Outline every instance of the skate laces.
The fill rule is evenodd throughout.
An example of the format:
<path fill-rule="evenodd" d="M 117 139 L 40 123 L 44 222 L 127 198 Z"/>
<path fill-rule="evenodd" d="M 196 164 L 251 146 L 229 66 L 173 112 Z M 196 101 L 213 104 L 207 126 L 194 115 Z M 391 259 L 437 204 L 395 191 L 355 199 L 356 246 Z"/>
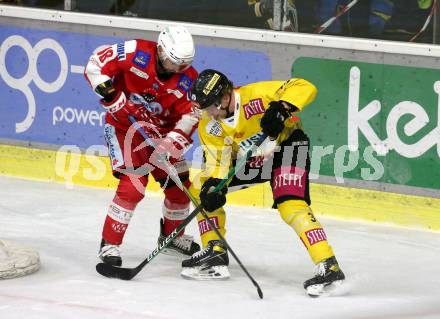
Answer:
<path fill-rule="evenodd" d="M 211 250 L 212 250 L 213 245 L 210 243 L 207 244 L 209 245 L 205 248 L 195 253 L 191 256 L 191 259 L 196 259 L 205 255 Z"/>
<path fill-rule="evenodd" d="M 322 262 L 317 265 L 316 264 L 315 271 L 315 275 L 318 276 L 324 276 L 326 273 L 326 262 L 324 261 Z"/>
<path fill-rule="evenodd" d="M 193 242 L 193 237 L 188 235 L 183 235 L 173 240 L 173 244 L 185 250 L 190 250 L 192 242 Z"/>
<path fill-rule="evenodd" d="M 338 270 L 339 268 L 338 264 L 334 258 L 330 258 L 328 259 L 323 261 L 316 265 L 315 271 L 315 275 L 320 276 L 326 276 L 328 272 L 332 271 L 336 271 L 336 269 L 332 269 L 335 265 Z"/>
<path fill-rule="evenodd" d="M 120 257 L 120 252 L 119 247 L 118 245 L 114 245 L 108 244 L 109 245 L 105 245 L 101 248 L 100 253 L 99 255 L 103 257 L 110 256 Z"/>

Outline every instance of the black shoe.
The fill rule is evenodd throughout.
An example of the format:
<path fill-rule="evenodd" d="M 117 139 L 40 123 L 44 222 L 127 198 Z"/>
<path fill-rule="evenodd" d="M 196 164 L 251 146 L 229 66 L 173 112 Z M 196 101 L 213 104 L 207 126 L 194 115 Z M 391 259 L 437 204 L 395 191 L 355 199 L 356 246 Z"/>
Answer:
<path fill-rule="evenodd" d="M 200 250 L 200 246 L 194 240 L 192 236 L 186 235 L 181 235 L 183 236 L 176 237 L 167 247 L 163 252 L 173 255 L 188 257 L 192 255 Z M 163 218 L 160 221 L 160 234 L 158 240 L 158 245 L 161 245 L 164 240 L 168 237 L 163 233 Z"/>
<path fill-rule="evenodd" d="M 230 277 L 228 269 L 229 260 L 227 250 L 223 243 L 218 240 L 208 242 L 207 247 L 191 256 L 191 258 L 187 259 L 182 262 L 182 270 L 181 275 L 186 278 L 199 280 L 222 279 L 226 279 Z"/>
<path fill-rule="evenodd" d="M 108 243 L 103 239 L 102 239 L 98 256 L 104 263 L 114 266 L 118 266 L 118 267 L 122 265 L 122 260 L 120 254 L 119 246 L 117 245 L 113 245 Z"/>
<path fill-rule="evenodd" d="M 319 263 L 316 267 L 316 271 L 314 277 L 304 282 L 304 287 L 306 290 L 308 295 L 312 297 L 317 297 L 323 295 L 330 295 L 333 290 L 340 286 L 345 279 L 345 275 L 341 270 L 335 257 L 331 257 Z"/>

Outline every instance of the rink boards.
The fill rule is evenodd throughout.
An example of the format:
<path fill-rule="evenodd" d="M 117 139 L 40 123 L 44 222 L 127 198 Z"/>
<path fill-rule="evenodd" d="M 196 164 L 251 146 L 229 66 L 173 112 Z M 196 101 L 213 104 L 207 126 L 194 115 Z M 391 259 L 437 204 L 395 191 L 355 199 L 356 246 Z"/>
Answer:
<path fill-rule="evenodd" d="M 364 189 L 312 183 L 311 188 L 312 207 L 318 214 L 348 219 L 361 219 L 375 222 L 386 223 L 433 230 L 440 230 L 439 215 L 440 200 L 432 197 L 408 195 Z M 0 160 L 2 164 L 0 174 L 40 180 L 48 180 L 63 183 L 67 189 L 71 189 L 78 185 L 116 188 L 117 180 L 112 177 L 109 161 L 106 157 L 99 157 L 70 152 L 69 153 L 51 150 L 33 149 L 25 147 L 6 145 L 0 145 Z M 269 182 L 243 190 L 228 195 L 228 203 L 232 204 L 271 208 L 273 202 Z M 160 186 L 151 178 L 148 187 L 149 191 L 160 191 Z M 192 175 L 198 171 L 194 169 Z"/>
<path fill-rule="evenodd" d="M 319 89 L 317 100 L 308 107 L 301 116 L 312 143 L 312 200 L 314 209 L 319 213 L 346 218 L 356 218 L 440 230 L 440 224 L 440 81 L 438 62 L 440 49 L 436 46 L 350 39 L 192 24 L 186 24 L 195 37 L 197 51 L 194 66 L 199 70 L 210 67 L 222 70 L 238 85 L 261 80 L 282 79 L 298 76 L 312 81 Z M 135 38 L 156 39 L 158 33 L 167 23 L 160 21 L 0 6 L 0 106 L 2 113 L 0 120 L 0 174 L 63 182 L 68 187 L 78 184 L 101 187 L 114 187 L 116 181 L 111 177 L 103 136 L 103 112 L 82 74 L 87 58 L 96 47 Z M 245 190 L 247 196 L 232 194 L 229 203 L 270 207 L 272 202 L 268 184 Z M 201 155 L 197 138 L 187 157 L 197 170 Z M 151 190 L 157 190 L 157 185 L 151 183 Z"/>

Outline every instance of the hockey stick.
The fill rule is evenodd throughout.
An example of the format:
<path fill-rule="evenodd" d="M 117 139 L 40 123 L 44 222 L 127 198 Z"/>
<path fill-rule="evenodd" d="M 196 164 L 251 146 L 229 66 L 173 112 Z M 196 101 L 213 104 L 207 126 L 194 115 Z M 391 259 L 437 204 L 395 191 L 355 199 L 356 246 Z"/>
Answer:
<path fill-rule="evenodd" d="M 170 167 L 169 175 L 177 185 L 182 187 L 182 189 L 197 206 L 193 212 L 183 220 L 183 222 L 169 235 L 165 239 L 165 240 L 154 249 L 141 264 L 134 268 L 129 268 L 117 267 L 103 263 L 97 263 L 96 268 L 97 272 L 104 276 L 126 280 L 130 280 L 135 276 L 155 257 L 173 241 L 177 236 L 203 208 L 202 205 L 199 205 L 194 197 L 181 182 L 176 170 L 168 161 L 163 161 L 168 169 Z M 220 191 L 235 175 L 237 171 L 243 167 L 252 153 L 254 148 L 260 146 L 267 136 L 262 135 L 257 142 L 250 147 L 237 165 L 229 170 L 227 177 L 222 180 L 212 192 Z M 130 116 L 130 120 L 138 131 L 145 139 L 149 145 L 154 147 L 154 143 L 152 141 L 138 123 L 134 117 Z M 261 299 L 263 296 L 262 291 L 257 282 L 253 279 L 233 252 L 231 253 L 256 287 Z M 212 222 L 208 219 L 208 222 L 212 228 Z M 230 248 L 224 240 L 226 246 Z"/>
<path fill-rule="evenodd" d="M 157 246 L 139 265 L 133 268 L 116 267 L 105 263 L 98 263 L 96 266 L 96 271 L 100 274 L 106 277 L 113 278 L 118 278 L 124 280 L 130 280 L 136 276 L 147 264 L 169 245 L 177 236 L 191 221 L 203 208 L 200 204 L 191 214 L 186 217 L 183 221 L 171 234 L 166 237 L 164 241 Z"/>
<path fill-rule="evenodd" d="M 248 271 L 239 259 L 238 257 L 227 242 L 223 235 L 221 234 L 214 224 L 209 218 L 205 211 L 201 210 L 200 212 L 208 223 L 210 227 L 217 235 L 224 244 L 228 250 L 234 258 L 240 267 L 251 281 L 256 288 L 260 299 L 263 299 L 263 295 L 262 291 L 260 287 L 256 281 Z"/>
<path fill-rule="evenodd" d="M 431 20 L 433 16 L 437 9 L 437 0 L 434 0 L 429 14 L 426 19 L 424 24 L 420 30 L 409 40 L 409 42 L 413 42 L 425 31 Z"/>
<path fill-rule="evenodd" d="M 347 12 L 356 4 L 357 4 L 359 0 L 354 0 L 342 7 L 341 11 L 340 11 L 334 16 L 329 19 L 320 26 L 314 31 L 314 33 L 319 34 L 326 30 L 334 21 Z"/>
<path fill-rule="evenodd" d="M 248 271 L 222 235 L 214 225 L 207 215 L 205 211 L 201 208 L 200 212 L 210 226 L 218 236 L 224 243 L 226 247 L 244 272 L 248 277 L 257 289 L 258 294 L 261 299 L 263 298 L 263 294 L 260 287 L 256 281 Z M 169 175 L 169 176 L 188 197 L 197 208 L 200 205 L 197 200 L 182 183 L 174 166 L 165 158 L 161 159 L 161 161 L 165 166 Z M 155 143 L 152 140 L 148 135 L 139 125 L 136 120 L 133 116 L 129 116 L 130 121 L 134 124 L 136 129 L 144 138 L 149 145 L 154 148 L 156 147 Z M 267 137 L 263 135 L 251 148 L 251 149 L 247 151 L 251 153 L 245 155 L 246 161 L 244 161 L 244 165 L 248 158 L 252 153 L 252 149 L 259 146 L 263 141 Z M 232 175 L 228 175 L 228 179 L 233 177 L 238 169 L 242 167 L 236 167 Z"/>

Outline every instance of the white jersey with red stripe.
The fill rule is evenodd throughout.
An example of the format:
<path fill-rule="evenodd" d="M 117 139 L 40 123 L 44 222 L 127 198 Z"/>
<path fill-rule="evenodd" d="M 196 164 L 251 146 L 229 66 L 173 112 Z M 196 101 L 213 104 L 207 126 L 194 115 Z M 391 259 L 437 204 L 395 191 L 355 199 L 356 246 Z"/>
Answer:
<path fill-rule="evenodd" d="M 192 106 L 188 93 L 197 75 L 196 71 L 192 66 L 181 73 L 173 74 L 165 78 L 159 77 L 156 71 L 157 55 L 157 43 L 145 40 L 131 40 L 109 46 L 98 48 L 90 58 L 85 69 L 85 76 L 94 90 L 100 84 L 112 79 L 114 89 L 122 91 L 133 103 L 146 108 L 148 116 L 148 122 L 154 127 L 150 133 L 154 134 L 155 129 L 161 134 L 166 134 L 172 130 L 178 131 L 189 138 L 197 126 L 199 116 Z M 108 113 L 106 118 L 107 122 L 120 129 L 126 129 Z"/>

